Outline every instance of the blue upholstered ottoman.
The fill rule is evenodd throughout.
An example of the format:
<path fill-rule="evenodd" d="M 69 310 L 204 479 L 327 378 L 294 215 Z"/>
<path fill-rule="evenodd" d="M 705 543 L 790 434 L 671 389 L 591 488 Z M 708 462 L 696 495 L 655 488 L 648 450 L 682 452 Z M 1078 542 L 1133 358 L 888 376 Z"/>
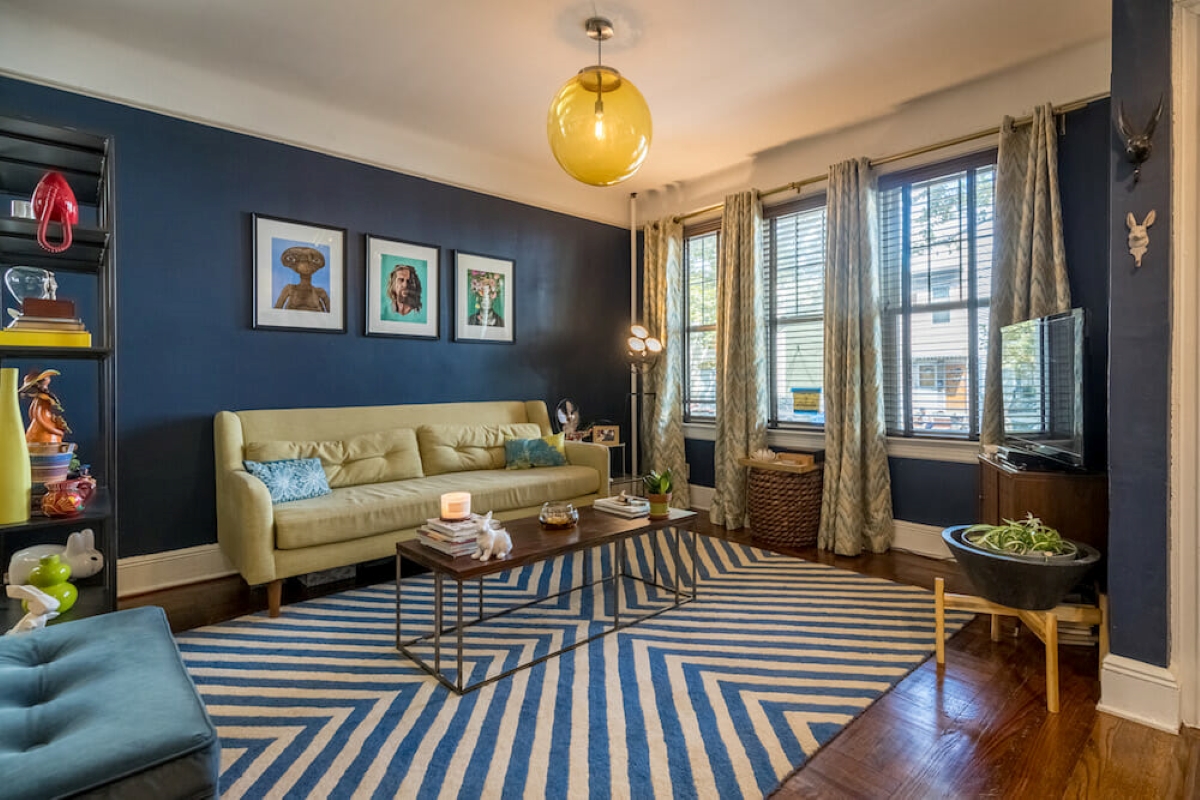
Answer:
<path fill-rule="evenodd" d="M 163 610 L 156 607 L 144 607 L 58 624 L 27 634 L 0 637 L 0 796 L 7 798 L 46 798 L 76 795 L 122 798 L 201 798 L 217 796 L 220 753 L 218 735 L 180 658 Z"/>

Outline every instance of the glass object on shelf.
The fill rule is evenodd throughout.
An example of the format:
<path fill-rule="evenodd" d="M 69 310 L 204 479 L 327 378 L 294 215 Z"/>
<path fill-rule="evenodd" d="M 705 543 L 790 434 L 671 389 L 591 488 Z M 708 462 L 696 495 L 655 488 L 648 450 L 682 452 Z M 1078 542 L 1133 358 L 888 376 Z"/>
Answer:
<path fill-rule="evenodd" d="M 577 524 L 579 517 L 578 511 L 570 502 L 550 501 L 543 504 L 539 517 L 539 520 L 544 528 L 551 530 L 564 530 L 572 528 Z"/>
<path fill-rule="evenodd" d="M 44 269 L 26 266 L 14 266 L 5 271 L 4 280 L 5 286 L 18 303 L 23 303 L 26 298 L 45 299 L 56 299 L 57 284 L 53 273 Z"/>

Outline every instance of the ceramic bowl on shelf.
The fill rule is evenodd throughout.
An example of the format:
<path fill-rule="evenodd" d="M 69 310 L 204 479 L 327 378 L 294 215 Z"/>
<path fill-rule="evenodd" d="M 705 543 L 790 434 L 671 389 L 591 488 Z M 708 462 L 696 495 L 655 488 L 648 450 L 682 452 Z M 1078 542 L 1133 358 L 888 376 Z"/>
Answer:
<path fill-rule="evenodd" d="M 575 527 L 579 518 L 578 510 L 569 502 L 550 501 L 543 504 L 539 517 L 539 520 L 544 528 L 551 530 L 565 530 Z"/>

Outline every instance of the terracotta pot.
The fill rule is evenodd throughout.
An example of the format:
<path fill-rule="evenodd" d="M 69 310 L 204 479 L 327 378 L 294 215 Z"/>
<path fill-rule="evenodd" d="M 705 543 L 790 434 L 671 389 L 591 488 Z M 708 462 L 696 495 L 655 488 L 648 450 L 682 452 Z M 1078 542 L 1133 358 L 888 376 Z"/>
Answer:
<path fill-rule="evenodd" d="M 649 519 L 664 519 L 670 516 L 669 506 L 672 495 L 670 492 L 665 494 L 647 494 L 650 505 Z"/>

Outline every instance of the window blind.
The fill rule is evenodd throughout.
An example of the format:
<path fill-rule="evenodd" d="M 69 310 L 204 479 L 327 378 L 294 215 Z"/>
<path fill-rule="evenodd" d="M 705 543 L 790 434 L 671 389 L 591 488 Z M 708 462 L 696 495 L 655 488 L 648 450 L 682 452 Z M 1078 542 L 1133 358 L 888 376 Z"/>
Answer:
<path fill-rule="evenodd" d="M 685 293 L 687 332 L 685 339 L 687 378 L 685 385 L 685 419 L 713 419 L 716 412 L 716 342 L 718 231 L 708 231 L 685 237 L 685 255 L 687 288 Z"/>
<path fill-rule="evenodd" d="M 884 369 L 885 411 L 890 434 L 977 438 L 979 432 L 983 391 L 982 365 L 986 362 L 988 301 L 990 297 L 995 168 L 993 155 L 988 163 L 964 166 L 959 161 L 940 174 L 924 173 L 912 179 L 893 179 L 880 190 L 880 251 Z"/>
<path fill-rule="evenodd" d="M 772 393 L 771 424 L 824 425 L 823 330 L 826 213 L 823 197 L 809 198 L 799 209 L 792 206 L 768 216 L 769 228 L 764 240 L 765 284 L 768 304 L 770 365 Z"/>

